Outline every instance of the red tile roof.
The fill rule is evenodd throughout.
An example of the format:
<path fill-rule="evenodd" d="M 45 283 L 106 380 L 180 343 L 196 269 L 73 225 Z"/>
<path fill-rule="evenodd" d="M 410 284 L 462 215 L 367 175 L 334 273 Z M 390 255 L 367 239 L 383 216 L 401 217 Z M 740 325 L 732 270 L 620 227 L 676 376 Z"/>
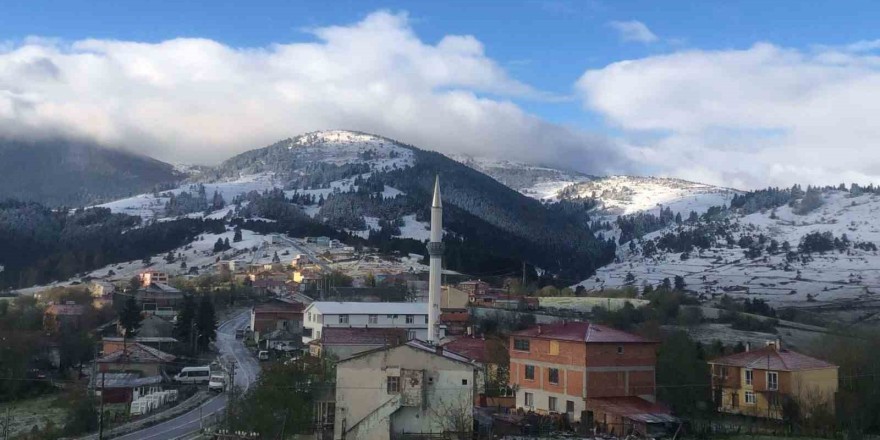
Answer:
<path fill-rule="evenodd" d="M 441 313 L 438 319 L 442 322 L 468 322 L 470 317 L 468 312 L 452 312 L 450 313 Z"/>
<path fill-rule="evenodd" d="M 721 365 L 747 368 L 791 371 L 831 368 L 836 368 L 837 366 L 828 362 L 785 349 L 776 350 L 773 346 L 768 346 L 758 349 L 734 354 L 710 360 L 709 363 Z"/>
<path fill-rule="evenodd" d="M 486 339 L 467 336 L 465 336 L 443 345 L 445 349 L 459 354 L 481 363 L 489 363 L 488 361 L 489 357 L 487 347 L 487 343 Z"/>
<path fill-rule="evenodd" d="M 612 328 L 608 326 L 579 321 L 538 325 L 522 331 L 512 333 L 513 336 L 521 336 L 547 339 L 594 343 L 657 343 L 657 341 Z"/>
<path fill-rule="evenodd" d="M 407 333 L 406 329 L 398 328 L 349 328 L 325 327 L 322 332 L 321 339 L 321 345 L 382 345 L 386 343 L 390 346 L 395 346 L 407 341 Z"/>

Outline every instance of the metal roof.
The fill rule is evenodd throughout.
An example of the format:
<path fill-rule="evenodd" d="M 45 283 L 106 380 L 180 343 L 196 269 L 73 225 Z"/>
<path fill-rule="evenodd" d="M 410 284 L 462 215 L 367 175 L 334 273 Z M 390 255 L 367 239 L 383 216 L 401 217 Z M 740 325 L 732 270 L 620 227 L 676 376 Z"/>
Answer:
<path fill-rule="evenodd" d="M 337 302 L 317 301 L 310 304 L 306 311 L 316 311 L 322 314 L 383 314 L 414 315 L 428 315 L 428 304 L 422 302 L 418 303 L 406 302 Z"/>

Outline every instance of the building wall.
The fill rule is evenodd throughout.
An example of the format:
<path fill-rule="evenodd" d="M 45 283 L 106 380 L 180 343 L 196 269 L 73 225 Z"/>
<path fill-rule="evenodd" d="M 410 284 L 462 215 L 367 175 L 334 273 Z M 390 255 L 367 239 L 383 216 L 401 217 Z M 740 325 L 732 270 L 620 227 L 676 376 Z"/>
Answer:
<path fill-rule="evenodd" d="M 346 435 L 346 439 L 388 439 L 391 432 L 442 432 L 447 413 L 461 407 L 471 414 L 474 391 L 474 366 L 450 360 L 434 354 L 406 346 L 400 346 L 391 349 L 366 355 L 337 364 L 335 439 L 342 439 L 344 430 L 355 430 Z M 388 394 L 386 386 L 389 375 L 401 377 L 399 394 Z M 388 417 L 371 417 L 375 414 L 389 412 Z M 369 424 L 368 429 L 356 430 L 365 423 Z M 382 407 L 388 402 L 398 402 L 391 407 Z"/>
<path fill-rule="evenodd" d="M 348 314 L 348 323 L 339 323 L 340 314 L 322 314 L 307 308 L 305 313 L 303 327 L 311 330 L 311 336 L 304 336 L 303 342 L 307 343 L 318 338 L 324 327 L 363 328 L 400 328 L 414 331 L 414 337 L 421 340 L 427 340 L 427 313 L 410 315 L 414 318 L 412 323 L 405 322 L 408 315 L 398 314 Z M 376 316 L 376 323 L 370 323 L 370 316 Z M 441 326 L 441 337 L 445 336 L 445 331 Z"/>
<path fill-rule="evenodd" d="M 656 345 L 651 343 L 641 344 L 590 344 L 568 341 L 554 341 L 530 337 L 529 352 L 515 350 L 514 336 L 510 339 L 510 383 L 517 388 L 517 406 L 525 408 L 526 392 L 533 396 L 533 405 L 529 408 L 540 413 L 550 412 L 549 397 L 557 397 L 557 412 L 565 412 L 565 402 L 573 400 L 575 407 L 574 419 L 578 421 L 586 398 L 619 396 L 638 396 L 650 401 L 655 401 L 655 381 Z M 553 367 L 559 371 L 558 383 L 550 382 L 550 371 Z M 526 379 L 526 365 L 535 366 L 534 379 Z"/>
<path fill-rule="evenodd" d="M 787 395 L 793 397 L 806 407 L 810 407 L 821 401 L 827 402 L 833 412 L 834 406 L 834 397 L 838 387 L 838 368 L 830 368 L 790 372 L 786 371 L 777 371 L 779 379 L 778 390 L 768 390 L 767 369 L 752 369 L 753 380 L 751 384 L 747 384 L 745 379 L 746 369 L 737 367 L 726 367 L 727 377 L 721 377 L 720 366 L 713 366 L 713 389 L 722 388 L 720 411 L 731 413 L 778 419 L 782 417 L 781 404 Z M 755 394 L 755 404 L 750 404 L 746 402 L 747 391 Z"/>

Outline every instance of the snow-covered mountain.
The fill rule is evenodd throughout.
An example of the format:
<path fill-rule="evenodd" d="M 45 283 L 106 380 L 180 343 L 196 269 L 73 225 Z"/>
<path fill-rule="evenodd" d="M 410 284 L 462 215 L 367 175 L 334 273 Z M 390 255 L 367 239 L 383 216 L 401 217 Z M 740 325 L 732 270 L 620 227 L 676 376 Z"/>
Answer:
<path fill-rule="evenodd" d="M 736 190 L 671 178 L 631 176 L 592 176 L 581 173 L 511 161 L 457 155 L 453 158 L 466 165 L 484 173 L 527 196 L 543 201 L 553 201 L 591 198 L 599 202 L 598 210 L 605 216 L 613 217 L 669 207 L 674 213 L 686 215 L 691 211 L 702 213 L 712 206 L 727 204 L 734 195 L 742 192 Z"/>
<path fill-rule="evenodd" d="M 864 192 L 826 189 L 818 192 L 822 205 L 804 214 L 801 200 L 751 212 L 741 209 L 718 212 L 716 219 L 675 224 L 618 247 L 618 261 L 598 270 L 598 274 L 578 284 L 590 290 L 595 290 L 632 284 L 640 288 L 645 283 L 658 284 L 665 278 L 684 277 L 689 289 L 709 297 L 726 293 L 732 296 L 762 298 L 775 305 L 794 305 L 802 307 L 826 307 L 880 302 L 880 259 L 876 247 L 880 242 L 880 196 L 875 192 Z M 627 277 L 630 272 L 633 276 L 628 284 Z"/>

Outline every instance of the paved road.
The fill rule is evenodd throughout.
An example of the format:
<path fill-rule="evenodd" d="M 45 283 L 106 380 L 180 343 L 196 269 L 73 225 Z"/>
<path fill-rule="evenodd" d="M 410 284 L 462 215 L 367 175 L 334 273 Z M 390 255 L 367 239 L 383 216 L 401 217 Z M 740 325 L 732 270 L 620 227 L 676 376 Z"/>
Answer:
<path fill-rule="evenodd" d="M 213 414 L 220 414 L 225 410 L 227 401 L 225 392 L 211 398 L 198 408 L 172 419 L 142 430 L 115 438 L 121 440 L 170 440 L 186 436 L 199 430 L 202 418 L 206 418 Z M 256 379 L 259 372 L 259 365 L 257 361 L 240 340 L 235 340 L 235 329 L 246 327 L 249 323 L 249 312 L 242 312 L 219 326 L 216 344 L 221 353 L 221 357 L 234 359 L 237 364 L 235 383 L 242 390 L 247 390 Z"/>
<path fill-rule="evenodd" d="M 300 245 L 297 241 L 289 237 L 281 235 L 281 238 L 297 249 L 300 253 L 308 257 L 312 263 L 318 264 L 324 271 L 329 273 L 331 269 L 327 264 L 318 257 L 309 249 Z"/>

